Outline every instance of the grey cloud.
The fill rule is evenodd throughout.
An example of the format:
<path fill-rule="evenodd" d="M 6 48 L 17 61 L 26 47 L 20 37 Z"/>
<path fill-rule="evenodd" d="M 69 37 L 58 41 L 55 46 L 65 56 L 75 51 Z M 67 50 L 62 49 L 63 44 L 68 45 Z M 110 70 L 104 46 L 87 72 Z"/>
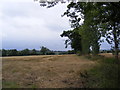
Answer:
<path fill-rule="evenodd" d="M 61 34 L 63 30 L 69 30 L 70 28 L 69 21 L 67 17 L 61 17 L 61 16 L 66 9 L 66 5 L 64 4 L 55 6 L 55 7 L 48 9 L 40 7 L 38 3 L 32 2 L 24 2 L 23 0 L 20 2 L 16 2 L 18 1 L 12 2 L 6 3 L 8 2 L 0 3 L 0 27 L 2 31 L 0 31 L 0 33 L 2 32 L 4 37 L 3 38 L 3 48 L 8 48 L 6 49 L 15 48 L 19 49 L 30 48 L 38 48 L 38 50 L 40 46 L 45 46 L 53 50 L 67 50 L 71 48 L 66 49 L 63 47 L 65 47 L 64 43 L 64 39 L 60 37 L 60 33 Z M 102 48 L 107 48 L 109 47 L 105 47 L 106 43 Z"/>
<path fill-rule="evenodd" d="M 3 39 L 3 48 L 8 48 L 6 49 L 15 48 L 19 49 L 30 48 L 38 48 L 41 46 L 45 46 L 53 50 L 69 50 L 64 48 L 64 42 L 60 36 L 62 29 L 67 28 L 65 29 L 69 28 L 69 24 L 65 23 L 60 25 L 58 24 L 62 22 L 61 14 L 63 13 L 59 12 L 56 13 L 56 9 L 55 8 L 49 9 L 49 10 L 45 8 L 41 8 L 38 4 L 32 3 L 19 3 L 14 2 L 10 3 L 4 3 L 2 7 L 3 18 L 0 18 L 3 22 L 1 27 L 0 25 L 0 27 L 4 30 L 1 32 L 5 34 L 5 37 Z M 69 19 L 65 18 L 64 18 L 63 22 L 68 22 L 67 20 Z M 61 7 L 56 8 L 59 9 L 60 9 L 62 12 Z"/>

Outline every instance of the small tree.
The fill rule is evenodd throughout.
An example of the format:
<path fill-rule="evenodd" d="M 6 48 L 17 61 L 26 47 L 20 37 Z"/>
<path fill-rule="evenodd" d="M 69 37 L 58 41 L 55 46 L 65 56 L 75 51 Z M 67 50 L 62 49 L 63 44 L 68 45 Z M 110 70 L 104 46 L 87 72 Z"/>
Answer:
<path fill-rule="evenodd" d="M 30 50 L 29 49 L 25 49 L 21 51 L 21 55 L 29 55 L 30 54 Z"/>
<path fill-rule="evenodd" d="M 49 49 L 43 46 L 42 45 L 40 52 L 42 55 L 46 55 L 51 51 Z"/>
<path fill-rule="evenodd" d="M 2 56 L 6 56 L 7 55 L 7 51 L 4 49 L 2 49 Z"/>
<path fill-rule="evenodd" d="M 32 55 L 36 55 L 37 54 L 35 49 L 32 49 L 31 53 Z"/>

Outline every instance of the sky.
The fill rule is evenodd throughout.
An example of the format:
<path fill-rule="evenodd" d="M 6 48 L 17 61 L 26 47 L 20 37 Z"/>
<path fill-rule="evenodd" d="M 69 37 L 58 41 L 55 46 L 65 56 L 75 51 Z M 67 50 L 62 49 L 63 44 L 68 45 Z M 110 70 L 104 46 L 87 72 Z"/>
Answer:
<path fill-rule="evenodd" d="M 53 50 L 64 51 L 72 49 L 69 46 L 66 50 L 64 42 L 67 39 L 59 36 L 61 35 L 64 30 L 68 30 L 72 29 L 70 27 L 69 18 L 65 17 L 61 17 L 61 15 L 65 12 L 67 4 L 59 4 L 53 7 L 48 9 L 45 7 L 40 7 L 39 3 L 38 2 L 34 2 L 34 0 L 0 0 L 0 35 L 2 39 L 0 43 L 2 45 L 1 47 L 5 49 L 16 49 L 21 50 L 27 48 L 31 49 L 35 48 L 36 49 L 40 49 L 41 46 L 44 46 L 50 49 L 51 50 Z M 105 43 L 103 43 L 101 47 L 101 49 L 108 49 L 111 47 L 107 44 Z"/>

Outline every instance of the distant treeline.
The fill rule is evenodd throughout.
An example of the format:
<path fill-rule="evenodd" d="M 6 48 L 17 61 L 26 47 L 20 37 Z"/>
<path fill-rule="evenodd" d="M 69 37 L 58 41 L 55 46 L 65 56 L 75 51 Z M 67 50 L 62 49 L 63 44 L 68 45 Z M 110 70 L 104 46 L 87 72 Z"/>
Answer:
<path fill-rule="evenodd" d="M 100 53 L 113 53 L 114 55 L 114 51 L 112 50 L 100 50 Z"/>
<path fill-rule="evenodd" d="M 42 46 L 41 49 L 41 50 L 32 49 L 32 50 L 27 49 L 21 50 L 14 49 L 6 50 L 4 49 L 0 50 L 1 53 L 2 51 L 2 56 L 21 56 L 34 55 L 57 55 L 70 54 L 74 54 L 74 51 L 73 50 L 69 51 L 54 51 L 50 50 L 47 48 Z"/>

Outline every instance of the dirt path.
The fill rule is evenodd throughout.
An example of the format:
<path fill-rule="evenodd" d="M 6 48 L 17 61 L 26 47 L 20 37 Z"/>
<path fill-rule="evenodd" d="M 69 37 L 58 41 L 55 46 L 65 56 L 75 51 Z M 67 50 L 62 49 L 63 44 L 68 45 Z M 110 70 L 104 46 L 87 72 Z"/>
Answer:
<path fill-rule="evenodd" d="M 46 56 L 28 56 L 24 57 L 20 56 L 16 57 L 7 57 L 3 58 L 3 70 L 2 68 L 3 74 L 3 87 L 20 87 L 25 88 L 23 87 L 32 88 L 67 88 L 74 87 L 72 88 L 82 87 L 81 81 L 80 78 L 80 72 L 91 67 L 95 64 L 95 62 L 88 60 L 84 59 L 83 57 L 79 57 L 75 55 L 50 55 Z M 10 84 L 11 82 L 12 84 L 12 85 Z"/>

